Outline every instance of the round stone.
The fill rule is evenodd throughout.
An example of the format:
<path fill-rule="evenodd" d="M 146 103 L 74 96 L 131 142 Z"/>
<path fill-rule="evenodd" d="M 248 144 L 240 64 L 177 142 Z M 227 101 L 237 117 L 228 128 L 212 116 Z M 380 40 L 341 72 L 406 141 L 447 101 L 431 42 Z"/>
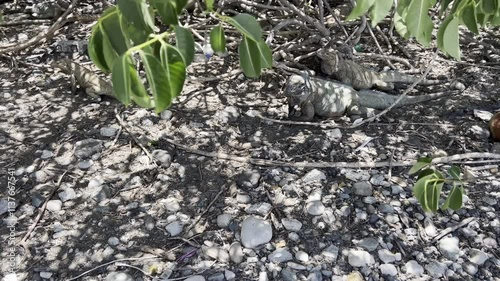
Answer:
<path fill-rule="evenodd" d="M 265 221 L 265 220 L 254 217 L 248 217 L 242 222 L 241 235 L 241 241 L 244 247 L 249 248 L 254 248 L 258 246 L 269 242 L 272 238 L 272 228 L 269 222 Z"/>

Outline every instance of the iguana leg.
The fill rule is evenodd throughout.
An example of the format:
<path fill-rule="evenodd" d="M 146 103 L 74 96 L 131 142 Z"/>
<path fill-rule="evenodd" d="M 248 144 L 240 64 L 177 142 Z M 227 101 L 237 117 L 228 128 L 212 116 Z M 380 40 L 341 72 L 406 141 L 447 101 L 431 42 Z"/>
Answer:
<path fill-rule="evenodd" d="M 292 106 L 289 106 L 289 118 L 293 120 L 302 121 L 308 121 L 312 120 L 315 114 L 315 112 L 313 104 L 309 101 L 303 103 L 300 109 L 300 114 L 296 114 L 298 113 L 296 108 Z"/>
<path fill-rule="evenodd" d="M 380 90 L 385 91 L 393 90 L 394 88 L 394 83 L 382 81 L 383 80 L 378 80 L 374 82 L 376 88 Z"/>

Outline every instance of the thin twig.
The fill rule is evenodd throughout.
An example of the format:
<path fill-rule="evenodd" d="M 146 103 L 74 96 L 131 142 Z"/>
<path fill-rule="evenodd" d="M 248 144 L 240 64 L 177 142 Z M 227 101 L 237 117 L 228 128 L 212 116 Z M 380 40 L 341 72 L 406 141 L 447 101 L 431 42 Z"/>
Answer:
<path fill-rule="evenodd" d="M 367 56 L 384 59 L 387 59 L 399 62 L 411 69 L 414 69 L 414 67 L 410 64 L 408 60 L 399 57 L 388 55 L 382 54 L 384 55 L 373 53 L 356 53 L 356 56 Z"/>
<path fill-rule="evenodd" d="M 106 266 L 111 264 L 118 263 L 122 261 L 131 261 L 149 259 L 158 259 L 158 257 L 142 257 L 138 258 L 127 258 L 119 259 L 104 263 L 91 269 L 86 271 L 79 275 L 75 277 L 73 277 L 67 280 L 67 281 L 71 281 L 76 280 L 98 269 Z"/>
<path fill-rule="evenodd" d="M 185 233 L 188 234 L 190 230 L 194 227 L 209 210 L 211 207 L 217 200 L 222 193 L 225 192 L 228 186 L 227 185 L 223 185 L 221 188 L 221 189 L 203 212 L 199 215 L 197 217 L 190 225 L 190 226 L 186 228 Z M 171 141 L 167 139 L 167 141 L 168 141 L 170 142 Z"/>
<path fill-rule="evenodd" d="M 3 47 L 0 46 L 0 53 L 17 52 L 25 49 L 29 47 L 34 45 L 39 42 L 43 42 L 61 27 L 63 26 L 68 16 L 72 11 L 79 1 L 80 0 L 73 0 L 66 10 L 46 32 L 35 37 L 22 43 L 17 43 L 13 46 Z"/>
<path fill-rule="evenodd" d="M 321 35 L 327 37 L 330 35 L 330 31 L 319 23 L 318 21 L 308 16 L 289 1 L 283 0 L 278 0 L 281 5 L 290 9 L 298 16 L 307 22 L 313 25 L 320 31 Z"/>
<path fill-rule="evenodd" d="M 134 135 L 128 128 L 116 110 L 115 111 L 115 117 L 118 121 L 121 127 L 125 129 L 129 134 L 133 140 L 143 151 L 149 158 L 154 165 L 158 165 L 157 164 L 155 160 L 151 154 L 138 140 Z"/>
<path fill-rule="evenodd" d="M 68 171 L 66 170 L 59 178 L 57 182 L 47 197 L 38 214 L 34 221 L 28 229 L 26 233 L 19 243 L 26 251 L 29 256 L 30 252 L 27 245 L 27 241 L 42 217 L 50 199 L 56 192 L 59 188 L 61 184 L 63 178 L 66 174 Z"/>
<path fill-rule="evenodd" d="M 371 36 L 374 40 L 375 43 L 382 57 L 386 62 L 391 69 L 395 70 L 396 68 L 387 58 L 379 43 L 372 30 L 370 26 L 368 26 L 368 30 Z"/>
<path fill-rule="evenodd" d="M 307 168 L 374 168 L 387 167 L 390 165 L 397 167 L 411 166 L 415 164 L 416 160 L 408 160 L 393 162 L 314 162 L 314 163 L 306 161 L 300 162 L 287 161 L 271 160 L 247 157 L 242 157 L 231 155 L 224 153 L 207 152 L 202 150 L 196 149 L 191 146 L 184 145 L 165 137 L 161 138 L 171 144 L 189 153 L 225 160 L 251 164 L 261 166 L 275 166 L 284 167 Z M 500 162 L 500 154 L 492 153 L 467 153 L 450 156 L 434 158 L 432 161 L 433 164 L 447 163 L 451 161 L 455 161 L 464 159 L 487 158 L 492 162 Z"/>
<path fill-rule="evenodd" d="M 469 224 L 470 223 L 476 219 L 474 217 L 470 217 L 463 220 L 459 223 L 453 226 L 449 227 L 448 227 L 435 236 L 430 240 L 433 242 L 435 242 L 441 239 L 441 238 L 454 231 Z"/>

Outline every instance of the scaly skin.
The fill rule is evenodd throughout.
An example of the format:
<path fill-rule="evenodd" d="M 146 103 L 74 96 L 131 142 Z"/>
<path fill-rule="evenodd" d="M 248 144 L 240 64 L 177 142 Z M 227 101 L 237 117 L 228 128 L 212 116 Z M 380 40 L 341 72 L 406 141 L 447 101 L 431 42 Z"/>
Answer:
<path fill-rule="evenodd" d="M 288 79 L 285 91 L 285 95 L 288 99 L 289 105 L 289 118 L 301 121 L 309 121 L 313 119 L 314 115 L 325 117 L 331 117 L 340 116 L 346 113 L 351 115 L 351 110 L 355 108 L 362 111 L 367 108 L 371 108 L 381 110 L 385 109 L 394 103 L 400 97 L 376 91 L 370 90 L 365 90 L 357 91 L 351 87 L 331 80 L 313 77 L 305 77 L 297 75 L 293 75 Z M 400 107 L 419 103 L 435 99 L 449 95 L 449 93 L 436 93 L 432 94 L 419 96 L 406 96 L 394 107 Z"/>
<path fill-rule="evenodd" d="M 393 71 L 391 72 L 377 72 L 359 65 L 352 61 L 344 59 L 338 55 L 337 51 L 331 49 L 327 50 L 319 50 L 316 55 L 322 60 L 321 67 L 322 72 L 335 79 L 345 84 L 351 85 L 354 89 L 358 90 L 369 89 L 373 87 L 383 90 L 390 90 L 394 89 L 394 83 L 403 83 L 408 84 L 415 83 L 418 79 L 418 78 L 405 74 Z M 436 80 L 423 80 L 418 84 L 425 85 L 432 85 L 442 83 L 444 81 Z"/>
<path fill-rule="evenodd" d="M 69 59 L 63 59 L 53 63 L 52 66 L 61 69 L 61 71 L 71 76 L 72 77 L 72 81 L 76 80 L 76 83 L 81 87 L 85 89 L 86 93 L 92 97 L 96 98 L 101 95 L 104 95 L 114 97 L 113 90 L 111 83 L 103 79 L 96 74 L 90 70 L 79 64 L 74 62 Z"/>

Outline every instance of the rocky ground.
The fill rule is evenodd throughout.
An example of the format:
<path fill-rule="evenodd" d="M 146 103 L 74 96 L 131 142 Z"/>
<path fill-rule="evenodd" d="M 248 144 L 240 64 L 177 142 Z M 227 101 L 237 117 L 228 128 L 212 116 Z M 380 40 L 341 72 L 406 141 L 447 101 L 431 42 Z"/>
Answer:
<path fill-rule="evenodd" d="M 405 161 L 424 156 L 440 156 L 477 152 L 500 152 L 499 146 L 488 139 L 487 122 L 493 111 L 500 108 L 500 62 L 498 38 L 488 33 L 462 46 L 464 59 L 460 64 L 439 56 L 431 75 L 445 75 L 464 84 L 466 91 L 444 99 L 391 111 L 376 122 L 353 129 L 331 129 L 308 125 L 290 125 L 259 119 L 257 113 L 273 119 L 286 119 L 287 105 L 281 91 L 286 75 L 269 69 L 257 80 L 246 79 L 242 74 L 226 75 L 239 67 L 234 52 L 224 59 L 216 57 L 193 64 L 183 94 L 170 109 L 158 115 L 137 107 L 125 108 L 113 99 L 94 100 L 81 91 L 72 94 L 68 77 L 43 66 L 54 58 L 52 47 L 45 44 L 15 58 L 22 63 L 16 67 L 6 58 L 0 59 L 0 161 L 3 167 L 0 206 L 1 270 L 4 280 L 15 280 L 10 272 L 15 266 L 17 280 L 104 280 L 108 281 L 157 280 L 434 280 L 500 280 L 500 204 L 500 180 L 497 162 L 456 162 L 468 178 L 464 208 L 430 214 L 424 212 L 411 193 L 415 178 L 408 175 L 409 167 L 387 165 L 380 168 L 359 169 L 348 167 L 301 168 L 293 163 Z M 413 65 L 427 65 L 432 52 L 409 41 L 404 45 L 414 56 Z M 53 40 L 66 40 L 82 28 L 86 37 L 92 24 L 72 23 Z M 228 160 L 226 156 L 284 161 L 287 165 L 269 166 Z M 314 121 L 328 124 L 351 125 L 359 116 Z M 19 38 L 28 38 L 44 27 L 27 26 L 17 30 Z M 368 34 L 361 38 L 368 51 L 375 50 Z M 362 63 L 380 63 L 366 57 L 356 57 Z M 317 61 L 312 57 L 306 64 L 317 70 Z M 444 170 L 453 163 L 447 163 L 438 167 Z"/>

